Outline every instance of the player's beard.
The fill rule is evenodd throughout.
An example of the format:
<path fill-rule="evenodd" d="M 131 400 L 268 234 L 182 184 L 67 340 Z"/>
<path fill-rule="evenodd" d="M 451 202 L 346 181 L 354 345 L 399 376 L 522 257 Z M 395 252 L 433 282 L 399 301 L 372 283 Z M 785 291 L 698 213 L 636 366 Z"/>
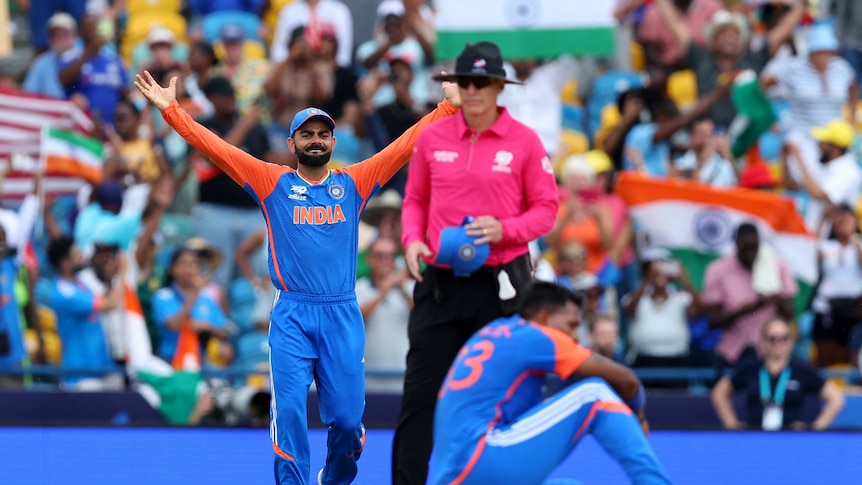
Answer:
<path fill-rule="evenodd" d="M 297 151 L 296 156 L 299 164 L 311 167 L 320 167 L 326 165 L 330 161 L 331 155 L 331 151 L 323 153 L 319 155 L 311 155 L 305 152 L 301 152 Z M 309 147 L 308 149 L 318 148 L 325 149 L 325 147 L 320 147 L 316 146 L 314 147 Z"/>

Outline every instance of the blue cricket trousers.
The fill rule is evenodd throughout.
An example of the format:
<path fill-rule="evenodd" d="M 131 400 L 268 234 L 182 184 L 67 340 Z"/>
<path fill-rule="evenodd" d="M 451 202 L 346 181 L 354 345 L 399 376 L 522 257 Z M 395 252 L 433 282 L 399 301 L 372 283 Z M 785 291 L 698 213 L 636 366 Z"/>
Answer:
<path fill-rule="evenodd" d="M 328 450 L 322 483 L 329 485 L 350 484 L 356 476 L 358 459 L 363 447 L 364 435 L 361 420 L 365 409 L 364 352 L 365 340 L 364 323 L 354 294 L 320 296 L 278 291 L 272 311 L 269 338 L 272 397 L 270 433 L 275 453 L 275 475 L 277 484 L 309 485 L 310 461 L 307 415 L 307 398 L 312 379 L 316 383 L 321 419 L 328 429 Z M 316 483 L 316 469 L 312 483 Z"/>
<path fill-rule="evenodd" d="M 597 378 L 589 378 L 573 384 L 530 410 L 509 425 L 492 429 L 481 438 L 468 465 L 454 483 L 466 485 L 539 485 L 570 454 L 585 434 L 591 433 L 600 444 L 624 469 L 633 484 L 667 484 L 671 483 L 646 439 L 638 420 L 604 380 Z"/>

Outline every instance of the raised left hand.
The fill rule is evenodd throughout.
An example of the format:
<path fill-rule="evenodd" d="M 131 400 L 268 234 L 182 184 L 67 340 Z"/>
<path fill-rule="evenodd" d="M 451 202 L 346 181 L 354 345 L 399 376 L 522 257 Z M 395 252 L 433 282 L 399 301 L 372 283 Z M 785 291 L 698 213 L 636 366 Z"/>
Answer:
<path fill-rule="evenodd" d="M 456 107 L 460 107 L 461 103 L 460 92 L 457 83 L 449 81 L 443 81 L 441 84 L 444 94 L 446 98 L 450 103 Z M 441 71 L 441 75 L 445 76 L 447 74 L 446 71 Z"/>

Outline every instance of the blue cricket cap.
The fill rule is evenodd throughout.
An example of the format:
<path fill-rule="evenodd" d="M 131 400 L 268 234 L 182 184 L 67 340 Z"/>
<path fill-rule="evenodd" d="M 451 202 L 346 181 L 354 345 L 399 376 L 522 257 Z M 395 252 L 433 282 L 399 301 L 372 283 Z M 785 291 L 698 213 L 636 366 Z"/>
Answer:
<path fill-rule="evenodd" d="M 293 138 L 296 130 L 303 124 L 309 120 L 317 118 L 323 120 L 333 131 L 335 127 L 335 123 L 332 117 L 324 111 L 318 108 L 311 107 L 300 111 L 294 117 L 290 127 L 290 133 L 289 137 Z"/>
<path fill-rule="evenodd" d="M 490 255 L 490 247 L 488 243 L 477 245 L 475 243 L 476 238 L 467 235 L 466 230 L 464 226 L 473 220 L 472 216 L 467 216 L 460 226 L 444 228 L 441 232 L 440 241 L 436 263 L 452 266 L 454 276 L 465 276 L 481 268 Z"/>

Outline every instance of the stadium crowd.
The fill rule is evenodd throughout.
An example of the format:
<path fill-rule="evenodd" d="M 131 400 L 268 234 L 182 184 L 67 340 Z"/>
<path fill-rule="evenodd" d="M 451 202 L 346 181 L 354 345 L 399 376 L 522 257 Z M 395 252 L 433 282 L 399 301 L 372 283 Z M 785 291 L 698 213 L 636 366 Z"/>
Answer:
<path fill-rule="evenodd" d="M 376 7 L 372 27 L 355 25 L 355 12 L 340 0 L 116 0 L 60 1 L 16 0 L 8 2 L 29 57 L 24 71 L 0 63 L 2 94 L 28 93 L 67 100 L 88 113 L 104 159 L 101 180 L 70 194 L 45 191 L 46 175 L 35 169 L 31 193 L 22 198 L 4 196 L 0 219 L 0 315 L 0 384 L 26 385 L 31 364 L 55 365 L 66 371 L 40 380 L 71 390 L 138 388 L 172 423 L 200 423 L 224 404 L 219 389 L 233 385 L 255 408 L 249 419 L 265 421 L 267 380 L 269 309 L 275 293 L 267 265 L 269 240 L 255 199 L 179 137 L 132 87 L 134 74 L 147 69 L 162 86 L 177 76 L 178 102 L 203 125 L 259 159 L 296 166 L 286 141 L 293 116 L 308 105 L 322 108 L 336 120 L 334 165 L 350 166 L 383 148 L 443 99 L 431 75 L 452 65 L 435 58 L 434 4 L 420 0 L 382 0 Z M 509 77 L 525 84 L 507 85 L 499 100 L 511 115 L 537 132 L 555 170 L 561 207 L 553 230 L 530 245 L 535 278 L 568 286 L 586 296 L 578 339 L 596 352 L 638 368 L 716 368 L 721 402 L 734 391 L 749 392 L 748 374 L 734 373 L 775 345 L 793 348 L 793 368 L 858 367 L 862 335 L 862 239 L 860 233 L 862 170 L 857 106 L 862 65 L 862 5 L 850 0 L 616 0 L 616 55 L 608 57 L 507 58 Z M 769 225 L 736 219 L 727 238 L 731 251 L 695 268 L 678 245 L 665 247 L 651 238 L 650 214 L 630 207 L 635 203 L 616 184 L 626 178 L 681 182 L 713 194 L 750 192 L 791 201 L 815 241 L 817 277 L 804 289 Z M 408 347 L 407 324 L 415 286 L 403 261 L 401 208 L 407 177 L 406 167 L 368 203 L 360 230 L 357 295 L 366 326 L 367 391 L 401 393 Z M 834 398 L 834 389 L 810 371 L 805 390 Z M 763 331 L 777 320 L 790 323 L 787 337 Z M 17 169 L 11 159 L 0 161 L 0 184 Z M 223 381 L 204 381 L 202 371 L 229 371 Z M 667 220 L 684 240 L 694 228 Z M 685 388 L 686 380 L 653 382 L 658 387 Z M 727 427 L 740 426 L 735 415 L 722 415 Z"/>

